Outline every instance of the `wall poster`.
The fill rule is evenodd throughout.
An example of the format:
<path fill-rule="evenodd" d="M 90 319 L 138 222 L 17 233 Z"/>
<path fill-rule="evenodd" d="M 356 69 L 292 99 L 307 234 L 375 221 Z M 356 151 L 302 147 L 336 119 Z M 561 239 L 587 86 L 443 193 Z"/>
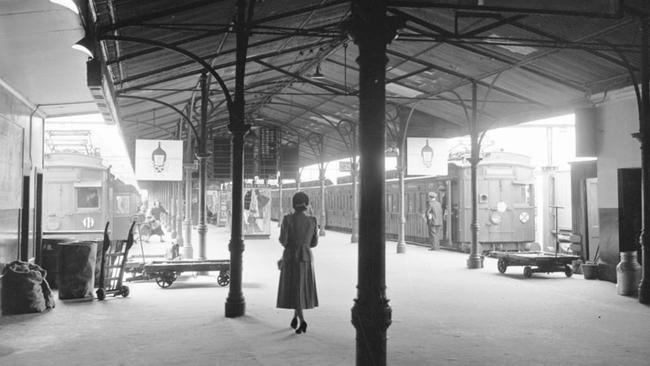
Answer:
<path fill-rule="evenodd" d="M 246 187 L 244 190 L 243 232 L 245 237 L 261 237 L 266 238 L 270 237 L 271 225 L 271 198 L 270 189 L 266 187 Z"/>

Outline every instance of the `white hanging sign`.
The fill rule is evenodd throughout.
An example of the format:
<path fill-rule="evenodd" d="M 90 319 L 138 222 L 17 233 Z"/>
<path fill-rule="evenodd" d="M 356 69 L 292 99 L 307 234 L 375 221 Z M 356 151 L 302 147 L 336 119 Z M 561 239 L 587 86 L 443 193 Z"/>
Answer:
<path fill-rule="evenodd" d="M 136 139 L 135 168 L 136 180 L 171 181 L 181 181 L 183 177 L 183 140 L 144 140 Z"/>
<path fill-rule="evenodd" d="M 439 138 L 429 138 L 407 137 L 407 175 L 420 175 L 443 176 L 448 174 L 448 161 L 449 151 L 452 143 L 449 139 Z"/>

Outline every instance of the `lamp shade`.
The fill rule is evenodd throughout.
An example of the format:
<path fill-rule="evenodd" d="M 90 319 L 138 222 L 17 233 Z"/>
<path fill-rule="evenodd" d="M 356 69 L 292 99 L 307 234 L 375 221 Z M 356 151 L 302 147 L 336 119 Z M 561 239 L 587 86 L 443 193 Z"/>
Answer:
<path fill-rule="evenodd" d="M 324 80 L 325 78 L 325 76 L 321 73 L 320 68 L 320 64 L 318 64 L 315 72 L 312 76 L 311 74 L 311 79 L 316 80 Z"/>

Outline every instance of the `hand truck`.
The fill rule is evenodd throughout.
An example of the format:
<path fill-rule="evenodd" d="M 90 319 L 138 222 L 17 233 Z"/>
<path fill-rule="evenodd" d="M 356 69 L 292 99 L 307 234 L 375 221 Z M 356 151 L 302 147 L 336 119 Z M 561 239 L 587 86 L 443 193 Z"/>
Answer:
<path fill-rule="evenodd" d="M 136 223 L 134 220 L 128 232 L 127 240 L 110 240 L 108 233 L 108 229 L 110 222 L 107 222 L 104 231 L 102 250 L 102 255 L 99 284 L 96 293 L 98 300 L 104 300 L 107 294 L 113 294 L 114 297 L 120 295 L 127 297 L 130 292 L 129 287 L 122 284 L 124 270 L 128 253 L 134 242 L 134 236 L 133 231 Z"/>

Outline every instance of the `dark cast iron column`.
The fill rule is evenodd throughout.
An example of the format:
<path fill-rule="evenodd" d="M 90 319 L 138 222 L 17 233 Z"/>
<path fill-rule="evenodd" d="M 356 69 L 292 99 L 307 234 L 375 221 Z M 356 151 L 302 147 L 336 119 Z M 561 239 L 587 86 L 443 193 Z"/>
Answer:
<path fill-rule="evenodd" d="M 399 221 L 398 240 L 396 248 L 397 254 L 406 253 L 405 228 L 406 224 L 405 201 L 405 187 L 406 159 L 406 143 L 409 124 L 418 102 L 417 102 L 412 106 L 407 118 L 400 117 L 400 141 L 397 165 L 399 187 Z"/>
<path fill-rule="evenodd" d="M 385 221 L 384 198 L 385 164 L 384 158 L 385 144 L 385 68 L 387 63 L 386 46 L 393 38 L 395 34 L 394 18 L 386 18 L 386 5 L 384 1 L 358 0 L 352 2 L 352 14 L 348 30 L 359 50 L 359 56 L 356 61 L 359 65 L 359 146 L 362 163 L 360 167 L 360 199 L 357 297 L 352 308 L 352 322 L 356 330 L 356 365 L 387 365 L 386 340 L 387 329 L 391 323 L 391 310 L 386 297 L 385 274 Z"/>
<path fill-rule="evenodd" d="M 178 211 L 176 205 L 176 192 L 175 188 L 176 186 L 176 182 L 169 182 L 169 204 L 170 202 L 169 210 L 169 214 L 170 234 L 172 239 L 177 239 L 176 224 L 176 216 L 178 215 Z"/>
<path fill-rule="evenodd" d="M 198 260 L 206 259 L 206 238 L 207 234 L 206 215 L 206 200 L 207 178 L 207 159 L 209 155 L 206 144 L 207 138 L 207 120 L 208 112 L 209 86 L 207 82 L 207 76 L 204 72 L 200 77 L 201 95 L 201 116 L 199 129 L 200 133 L 200 138 L 198 142 L 198 151 L 197 156 L 199 163 L 198 206 L 198 220 L 197 229 L 199 241 L 199 251 Z"/>
<path fill-rule="evenodd" d="M 183 247 L 184 243 L 183 228 L 182 226 L 183 222 L 183 189 L 182 191 L 183 186 L 182 181 L 178 181 L 180 182 L 176 182 L 176 204 L 177 210 L 176 223 L 174 223 L 177 233 L 176 241 L 179 247 Z"/>
<path fill-rule="evenodd" d="M 184 163 L 184 172 L 185 176 L 184 183 L 185 190 L 184 201 L 184 210 L 185 212 L 183 224 L 183 228 L 185 233 L 183 245 L 181 249 L 181 254 L 182 258 L 187 259 L 193 258 L 194 254 L 192 242 L 192 183 L 193 161 L 193 157 L 192 136 L 188 133 L 186 136 L 186 145 L 185 156 L 187 159 Z M 191 111 L 194 108 L 190 108 Z"/>
<path fill-rule="evenodd" d="M 472 84 L 472 116 L 470 129 L 471 149 L 470 165 L 471 181 L 471 199 L 472 209 L 471 240 L 472 238 L 470 254 L 466 264 L 469 269 L 483 268 L 483 261 L 478 249 L 478 237 L 479 225 L 478 221 L 477 180 L 477 171 L 480 160 L 480 153 L 479 155 L 480 146 L 478 140 L 479 139 L 477 113 L 477 85 L 475 81 Z"/>
<path fill-rule="evenodd" d="M 176 222 L 173 223 L 176 231 L 176 242 L 179 246 L 179 248 L 184 245 L 183 234 L 183 206 L 183 177 L 180 181 L 176 182 L 174 186 L 176 193 L 176 200 L 175 202 L 177 214 L 176 217 Z M 184 124 L 186 123 L 179 122 L 178 127 L 178 139 L 182 141 L 183 135 L 183 129 L 187 128 L 189 135 L 189 128 Z"/>
<path fill-rule="evenodd" d="M 326 169 L 325 163 L 322 160 L 322 154 L 321 156 L 321 160 L 319 163 L 319 171 L 320 193 L 320 206 L 319 221 L 320 227 L 319 232 L 319 236 L 326 236 L 325 227 L 326 219 L 325 196 L 325 183 L 326 175 L 325 177 Z"/>
<path fill-rule="evenodd" d="M 279 210 L 278 223 L 278 227 L 280 227 L 281 226 L 282 218 L 284 214 L 283 207 L 283 192 L 282 175 L 281 170 L 278 174 L 278 204 Z"/>
<path fill-rule="evenodd" d="M 648 128 L 650 127 L 650 80 L 649 69 L 650 65 L 648 52 L 649 40 L 648 18 L 641 18 L 641 80 L 642 94 L 641 107 L 639 112 L 642 116 L 640 120 L 641 149 L 642 181 L 643 213 L 643 223 L 641 236 L 642 246 L 642 277 L 639 287 L 639 302 L 645 304 L 650 304 L 650 132 Z"/>
<path fill-rule="evenodd" d="M 405 160 L 406 151 L 400 148 L 397 164 L 398 177 L 399 191 L 399 221 L 398 240 L 396 248 L 396 252 L 399 254 L 406 253 L 405 228 L 406 221 L 405 212 L 405 206 L 404 202 L 405 192 Z"/>
<path fill-rule="evenodd" d="M 237 0 L 237 18 L 235 24 L 237 38 L 236 55 L 235 86 L 234 99 L 229 112 L 230 120 L 228 128 L 232 135 L 232 205 L 231 238 L 229 245 L 231 268 L 231 280 L 228 295 L 225 306 L 225 316 L 231 318 L 245 315 L 245 301 L 242 290 L 242 261 L 244 246 L 242 227 L 243 203 L 243 191 L 244 137 L 251 127 L 245 121 L 244 80 L 248 39 L 249 35 L 246 22 L 247 9 L 251 19 L 253 3 L 249 4 L 246 0 Z"/>
<path fill-rule="evenodd" d="M 359 165 L 356 158 L 353 153 L 351 166 L 352 190 L 352 213 L 353 219 L 351 233 L 351 243 L 357 243 L 359 239 L 359 191 L 358 187 L 359 169 Z"/>

